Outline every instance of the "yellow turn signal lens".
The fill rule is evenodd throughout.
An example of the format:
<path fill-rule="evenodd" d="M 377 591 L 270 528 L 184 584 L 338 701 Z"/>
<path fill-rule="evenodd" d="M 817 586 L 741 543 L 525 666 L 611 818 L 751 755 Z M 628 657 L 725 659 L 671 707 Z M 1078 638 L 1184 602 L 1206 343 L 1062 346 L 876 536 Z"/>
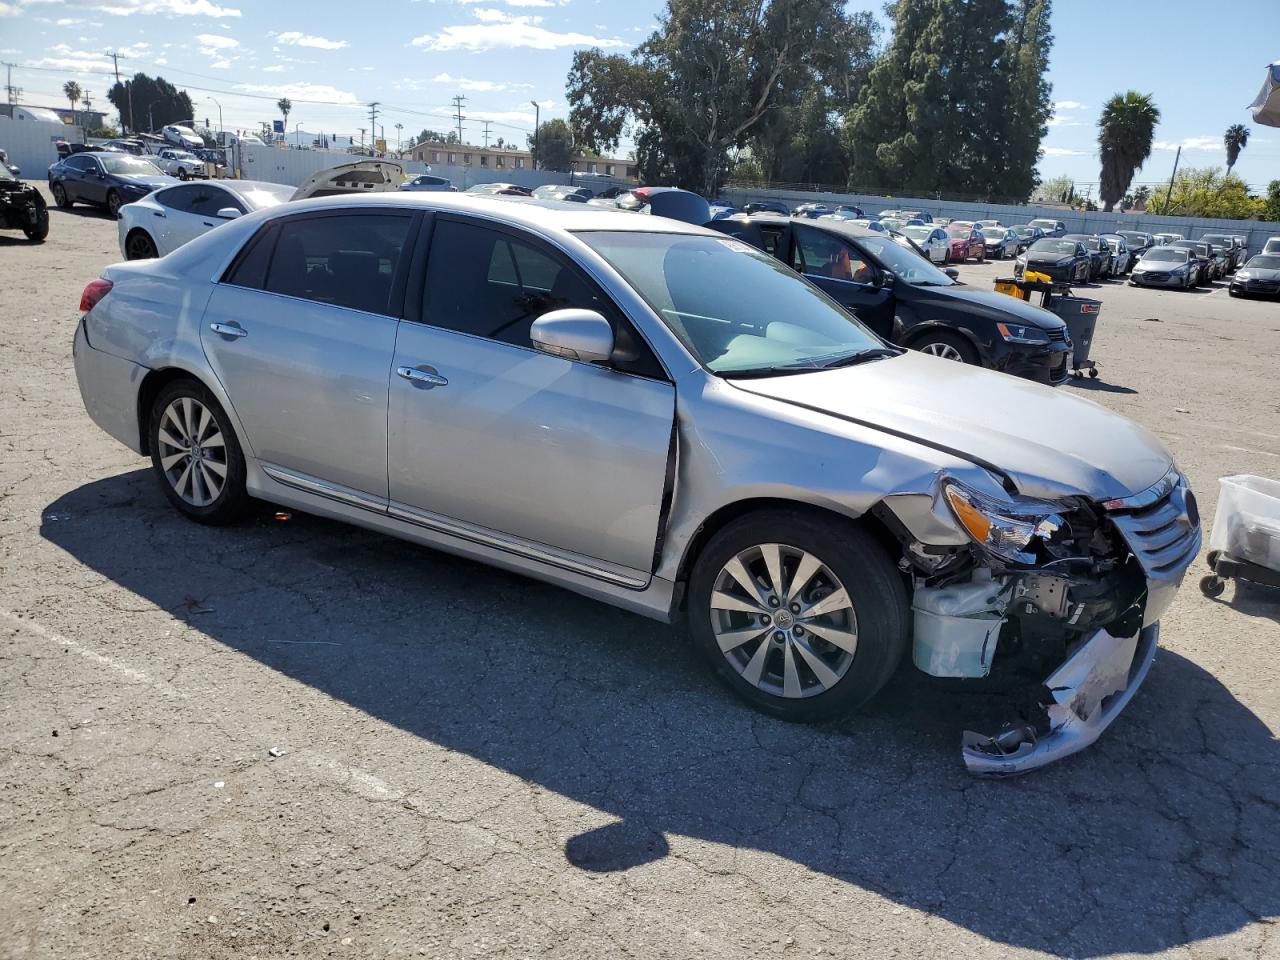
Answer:
<path fill-rule="evenodd" d="M 978 508 L 973 505 L 963 492 L 953 486 L 948 486 L 945 491 L 946 498 L 957 518 L 974 540 L 981 544 L 986 542 L 992 526 L 990 521 Z"/>

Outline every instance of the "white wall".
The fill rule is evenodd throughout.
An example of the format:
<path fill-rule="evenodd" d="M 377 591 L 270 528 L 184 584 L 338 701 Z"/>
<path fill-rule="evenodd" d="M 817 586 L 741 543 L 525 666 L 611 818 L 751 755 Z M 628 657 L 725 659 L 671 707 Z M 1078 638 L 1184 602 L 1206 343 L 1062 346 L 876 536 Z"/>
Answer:
<path fill-rule="evenodd" d="M 50 123 L 28 120 L 17 120 L 0 115 L 0 145 L 8 154 L 9 162 L 20 167 L 23 179 L 40 180 L 45 179 L 48 167 L 58 159 L 54 143 L 56 139 L 64 139 L 71 143 L 83 140 L 81 128 L 59 123 Z"/>
<path fill-rule="evenodd" d="M 1050 218 L 1062 221 L 1070 232 L 1093 234 L 1121 229 L 1153 233 L 1164 232 L 1180 233 L 1189 239 L 1196 239 L 1207 233 L 1231 233 L 1249 237 L 1249 251 L 1256 253 L 1268 237 L 1280 236 L 1280 223 L 1264 221 L 1152 216 L 1139 212 L 1130 213 L 1080 212 L 1030 205 L 972 203 L 920 198 L 784 191 L 744 188 L 729 188 L 722 192 L 738 206 L 753 200 L 776 199 L 793 206 L 806 202 L 853 203 L 867 213 L 877 213 L 885 209 L 919 210 L 933 216 L 967 220 L 998 219 L 1009 225 L 1022 224 L 1036 218 Z"/>

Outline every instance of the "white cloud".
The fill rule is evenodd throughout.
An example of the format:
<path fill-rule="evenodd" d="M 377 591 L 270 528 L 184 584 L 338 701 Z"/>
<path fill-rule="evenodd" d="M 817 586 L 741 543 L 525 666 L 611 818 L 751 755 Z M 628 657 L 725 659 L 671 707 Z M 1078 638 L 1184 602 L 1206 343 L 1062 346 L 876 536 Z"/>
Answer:
<path fill-rule="evenodd" d="M 1086 105 L 1077 101 L 1069 100 L 1064 100 L 1053 103 L 1054 111 L 1061 111 L 1086 109 Z"/>
<path fill-rule="evenodd" d="M 412 45 L 433 51 L 463 50 L 477 52 L 498 49 L 524 48 L 546 50 L 580 46 L 613 47 L 625 47 L 630 45 L 618 38 L 604 38 L 573 32 L 558 33 L 540 26 L 541 18 L 530 16 L 512 16 L 492 8 L 480 8 L 473 12 L 479 23 L 444 27 L 438 34 L 425 34 L 412 39 Z"/>
<path fill-rule="evenodd" d="M 234 48 L 239 46 L 239 42 L 233 38 L 210 34 L 199 34 L 195 38 L 199 45 L 202 52 L 207 52 L 211 49 L 227 49 Z"/>
<path fill-rule="evenodd" d="M 1221 138 L 1212 136 L 1187 137 L 1180 142 L 1162 141 L 1156 141 L 1153 145 L 1153 149 L 1168 151 L 1176 151 L 1180 146 L 1183 151 L 1216 151 L 1224 149 Z"/>
<path fill-rule="evenodd" d="M 1088 156 L 1089 155 L 1086 151 L 1082 151 L 1059 147 L 1045 147 L 1043 152 L 1046 157 Z"/>
<path fill-rule="evenodd" d="M 262 94 L 277 97 L 287 97 L 291 99 L 322 101 L 329 103 L 352 104 L 360 102 L 353 93 L 329 85 L 298 82 L 278 85 L 260 84 L 237 84 L 236 88 L 242 92 Z"/>
<path fill-rule="evenodd" d="M 241 17 L 240 9 L 221 6 L 209 0 L 63 0 L 67 5 L 117 16 L 166 14 L 171 15 L 206 16 L 214 18 L 231 17 Z"/>
<path fill-rule="evenodd" d="M 1076 126 L 1082 126 L 1080 122 L 1055 115 L 1048 120 L 1046 124 L 1049 128 Z"/>
<path fill-rule="evenodd" d="M 484 80 L 476 80 L 452 76 L 447 73 L 441 73 L 432 78 L 432 83 L 448 84 L 462 90 L 477 92 L 500 92 L 508 89 L 508 84 Z"/>
<path fill-rule="evenodd" d="M 277 42 L 288 45 L 328 50 L 342 49 L 348 46 L 348 42 L 344 40 L 332 40 L 319 36 L 305 34 L 295 31 L 290 31 L 278 34 L 275 38 Z"/>
<path fill-rule="evenodd" d="M 281 64 L 277 64 L 261 68 L 263 72 L 279 73 L 285 71 L 285 66 Z"/>

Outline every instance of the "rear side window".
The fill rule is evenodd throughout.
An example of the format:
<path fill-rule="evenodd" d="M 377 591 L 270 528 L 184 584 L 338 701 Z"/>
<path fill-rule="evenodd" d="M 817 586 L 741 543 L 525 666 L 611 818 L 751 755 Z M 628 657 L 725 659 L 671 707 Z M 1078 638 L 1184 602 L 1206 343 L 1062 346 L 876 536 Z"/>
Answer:
<path fill-rule="evenodd" d="M 272 223 L 263 227 L 250 239 L 224 276 L 223 282 L 253 289 L 263 289 L 279 229 L 277 223 Z"/>
<path fill-rule="evenodd" d="M 195 212 L 194 207 L 198 191 L 207 193 L 207 189 L 202 186 L 194 185 L 184 185 L 170 188 L 157 193 L 154 199 L 165 207 L 182 212 Z"/>
<path fill-rule="evenodd" d="M 297 218 L 282 221 L 262 288 L 270 292 L 373 313 L 392 314 L 390 298 L 393 283 L 413 222 L 412 215 L 357 214 L 353 215 Z"/>

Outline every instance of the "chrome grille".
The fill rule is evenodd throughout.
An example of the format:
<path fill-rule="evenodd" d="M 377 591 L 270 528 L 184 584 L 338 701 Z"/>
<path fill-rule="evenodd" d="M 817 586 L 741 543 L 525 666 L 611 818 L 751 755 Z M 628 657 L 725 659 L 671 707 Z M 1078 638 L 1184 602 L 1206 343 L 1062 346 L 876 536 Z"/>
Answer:
<path fill-rule="evenodd" d="M 1104 504 L 1113 523 L 1123 536 L 1147 575 L 1154 579 L 1172 579 L 1180 577 L 1193 560 L 1201 545 L 1200 519 L 1195 498 L 1184 477 L 1172 470 L 1165 478 L 1151 488 L 1128 498 L 1110 501 Z"/>
<path fill-rule="evenodd" d="M 1050 341 L 1065 342 L 1067 339 L 1067 332 L 1065 327 L 1050 330 L 1046 333 Z"/>

